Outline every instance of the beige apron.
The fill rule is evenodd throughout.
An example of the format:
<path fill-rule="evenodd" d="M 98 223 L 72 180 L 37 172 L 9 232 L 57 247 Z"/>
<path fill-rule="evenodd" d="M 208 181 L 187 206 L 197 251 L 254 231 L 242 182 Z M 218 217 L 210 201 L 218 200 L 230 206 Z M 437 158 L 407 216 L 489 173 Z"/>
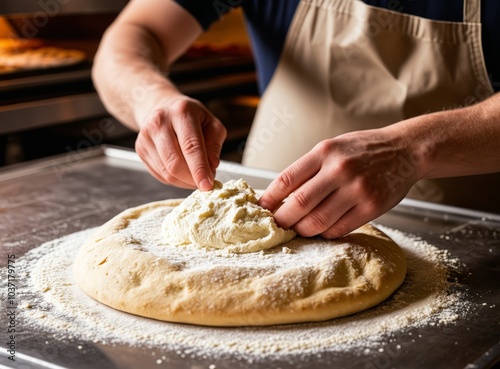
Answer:
<path fill-rule="evenodd" d="M 358 0 L 301 0 L 288 33 L 278 66 L 261 100 L 245 149 L 243 164 L 250 166 L 280 171 L 313 148 L 319 141 L 351 131 L 381 127 L 418 115 L 475 103 L 493 94 L 484 62 L 481 39 L 480 0 L 464 0 L 464 23 L 436 21 L 370 6 Z M 418 182 L 409 193 L 410 197 L 478 209 L 500 212 L 500 174 L 441 180 L 427 180 Z"/>

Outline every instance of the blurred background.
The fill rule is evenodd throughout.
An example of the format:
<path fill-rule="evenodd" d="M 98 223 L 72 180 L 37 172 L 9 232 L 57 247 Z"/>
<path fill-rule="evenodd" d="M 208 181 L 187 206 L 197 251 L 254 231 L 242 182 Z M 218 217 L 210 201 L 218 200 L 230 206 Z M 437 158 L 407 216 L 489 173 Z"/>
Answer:
<path fill-rule="evenodd" d="M 0 167 L 105 144 L 134 147 L 136 133 L 129 130 L 107 114 L 95 91 L 91 79 L 92 61 L 104 31 L 126 4 L 128 0 L 1 0 L 0 5 Z M 202 101 L 226 126 L 229 134 L 222 152 L 222 159 L 239 162 L 244 144 L 258 103 L 258 94 L 254 63 L 241 11 L 237 8 L 224 17 L 223 21 L 213 25 L 171 68 L 170 77 L 184 93 Z"/>

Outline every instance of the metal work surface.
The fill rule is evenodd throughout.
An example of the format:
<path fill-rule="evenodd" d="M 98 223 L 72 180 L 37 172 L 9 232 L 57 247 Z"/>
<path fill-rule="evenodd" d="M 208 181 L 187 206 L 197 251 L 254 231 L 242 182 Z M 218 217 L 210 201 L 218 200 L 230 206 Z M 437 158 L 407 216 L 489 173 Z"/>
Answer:
<path fill-rule="evenodd" d="M 204 361 L 200 358 L 182 357 L 177 353 L 158 349 L 154 357 L 151 349 L 86 342 L 71 343 L 53 339 L 41 331 L 34 331 L 18 326 L 16 337 L 16 362 L 7 361 L 6 347 L 7 339 L 5 318 L 7 307 L 4 297 L 7 289 L 2 280 L 0 368 L 192 368 L 228 369 L 247 368 L 443 368 L 491 368 L 496 358 L 500 357 L 500 291 L 499 287 L 500 253 L 500 215 L 488 214 L 408 200 L 404 201 L 393 210 L 376 220 L 376 223 L 417 235 L 441 249 L 448 250 L 451 258 L 457 258 L 466 265 L 466 271 L 454 277 L 463 284 L 469 299 L 475 303 L 456 323 L 440 327 L 432 326 L 413 328 L 387 345 L 383 351 L 372 352 L 369 356 L 351 352 L 331 352 L 319 356 L 299 357 L 288 360 L 250 363 L 241 361 L 229 355 L 223 359 Z M 55 158 L 0 171 L 0 266 L 5 267 L 10 253 L 19 258 L 29 250 L 56 238 L 102 224 L 124 209 L 152 201 L 186 196 L 191 192 L 163 185 L 150 176 L 133 152 L 111 148 L 100 148 L 89 152 L 74 152 Z M 218 172 L 218 178 L 223 181 L 243 177 L 255 188 L 265 188 L 275 173 L 247 168 L 235 164 L 224 162 Z M 157 361 L 158 357 L 166 357 L 161 366 Z M 408 334 L 418 339 L 409 341 Z"/>

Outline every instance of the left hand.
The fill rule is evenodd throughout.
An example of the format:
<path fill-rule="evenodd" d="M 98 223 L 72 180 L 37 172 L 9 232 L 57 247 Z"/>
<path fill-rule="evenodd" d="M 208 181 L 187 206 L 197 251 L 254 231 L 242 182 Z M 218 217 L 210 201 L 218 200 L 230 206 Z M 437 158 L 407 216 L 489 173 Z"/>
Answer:
<path fill-rule="evenodd" d="M 320 142 L 309 152 L 288 167 L 273 181 L 260 199 L 260 205 L 274 212 L 274 217 L 278 225 L 287 229 L 291 228 L 304 237 L 319 235 L 328 239 L 340 237 L 383 214 L 402 200 L 412 186 L 419 178 L 419 163 L 404 137 L 389 126 L 379 129 L 352 132 Z"/>
<path fill-rule="evenodd" d="M 204 192 L 213 189 L 213 179 L 218 165 L 221 148 L 226 136 L 226 130 L 222 123 L 209 112 L 199 101 L 180 95 L 173 98 L 160 99 L 153 112 L 145 121 L 140 124 L 140 130 L 136 142 L 136 151 L 154 177 L 163 183 L 185 188 L 192 188 L 197 187 Z"/>

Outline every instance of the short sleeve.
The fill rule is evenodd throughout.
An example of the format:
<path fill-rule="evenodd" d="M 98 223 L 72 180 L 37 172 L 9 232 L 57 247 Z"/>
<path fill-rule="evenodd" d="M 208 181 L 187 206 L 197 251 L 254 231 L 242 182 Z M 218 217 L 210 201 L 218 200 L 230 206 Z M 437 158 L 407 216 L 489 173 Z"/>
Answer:
<path fill-rule="evenodd" d="M 223 16 L 242 2 L 241 0 L 173 0 L 190 13 L 200 24 L 205 30 L 209 28 L 212 23 L 221 19 Z"/>

